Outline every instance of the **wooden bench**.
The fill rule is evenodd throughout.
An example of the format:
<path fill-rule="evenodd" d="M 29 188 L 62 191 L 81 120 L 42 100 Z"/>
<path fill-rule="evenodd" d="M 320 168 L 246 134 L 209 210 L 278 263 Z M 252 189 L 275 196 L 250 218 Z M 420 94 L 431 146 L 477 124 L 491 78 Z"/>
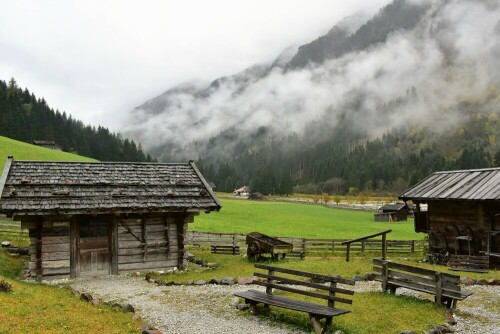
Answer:
<path fill-rule="evenodd" d="M 240 255 L 240 246 L 236 245 L 211 245 L 211 253 L 218 254 L 225 254 L 236 255 Z"/>
<path fill-rule="evenodd" d="M 352 300 L 347 297 L 355 293 L 351 290 L 337 287 L 337 283 L 352 285 L 356 283 L 352 280 L 333 276 L 323 275 L 276 267 L 260 264 L 255 264 L 255 268 L 260 269 L 267 270 L 267 273 L 255 272 L 255 276 L 266 279 L 265 281 L 254 281 L 254 283 L 266 287 L 266 292 L 251 290 L 235 293 L 235 296 L 244 298 L 246 303 L 251 305 L 253 314 L 257 316 L 257 304 L 264 304 L 267 309 L 270 305 L 302 312 L 308 313 L 312 321 L 316 333 L 322 333 L 332 322 L 332 318 L 350 312 L 349 310 L 341 309 L 335 307 L 335 302 L 348 304 L 352 304 Z M 327 301 L 326 305 L 323 305 L 292 298 L 273 294 L 273 289 L 281 290 L 293 294 L 305 296 Z M 325 325 L 323 329 L 320 320 L 325 318 Z M 287 274 L 286 278 L 280 275 L 276 273 Z M 337 294 L 342 294 L 347 296 L 341 297 Z M 321 283 L 329 283 L 328 286 Z"/>
<path fill-rule="evenodd" d="M 395 293 L 396 289 L 400 287 L 406 288 L 417 291 L 435 295 L 435 302 L 440 305 L 445 304 L 449 308 L 455 308 L 458 300 L 462 300 L 473 294 L 460 291 L 460 276 L 450 274 L 387 261 L 379 259 L 373 259 L 374 271 L 378 273 L 376 280 L 382 282 L 382 290 Z"/>

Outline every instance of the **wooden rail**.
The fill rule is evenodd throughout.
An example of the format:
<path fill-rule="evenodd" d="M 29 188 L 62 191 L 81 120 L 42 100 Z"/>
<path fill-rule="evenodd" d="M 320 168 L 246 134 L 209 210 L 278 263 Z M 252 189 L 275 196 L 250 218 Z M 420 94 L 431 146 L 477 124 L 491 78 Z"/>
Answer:
<path fill-rule="evenodd" d="M 347 245 L 346 258 L 346 262 L 349 262 L 350 258 L 350 248 L 352 243 L 357 242 L 364 242 L 365 240 L 373 238 L 378 236 L 382 236 L 382 259 L 384 259 L 385 261 L 387 250 L 387 243 L 386 234 L 392 232 L 391 228 L 388 230 L 384 231 L 366 236 L 346 241 L 340 243 L 343 245 Z M 364 249 L 361 251 L 364 252 Z"/>
<path fill-rule="evenodd" d="M 298 252 L 306 254 L 323 253 L 343 253 L 347 251 L 347 245 L 341 243 L 352 240 L 338 239 L 321 239 L 301 238 L 279 237 L 275 238 L 293 244 L 293 252 Z M 187 245 L 197 247 L 204 247 L 209 248 L 213 245 L 231 245 L 240 246 L 242 252 L 246 251 L 246 234 L 226 233 L 219 233 L 188 231 L 186 238 Z M 425 242 L 422 240 L 386 240 L 386 253 L 413 253 L 422 251 Z M 369 252 L 380 252 L 382 240 L 378 239 L 370 239 L 372 240 L 354 241 L 350 243 L 350 254 L 355 252 L 363 254 Z"/>

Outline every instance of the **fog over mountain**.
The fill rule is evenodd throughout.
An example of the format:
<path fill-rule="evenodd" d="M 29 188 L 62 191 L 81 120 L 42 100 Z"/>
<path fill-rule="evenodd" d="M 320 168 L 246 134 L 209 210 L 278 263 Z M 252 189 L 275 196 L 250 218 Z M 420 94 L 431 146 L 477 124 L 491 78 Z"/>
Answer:
<path fill-rule="evenodd" d="M 436 131 L 454 130 L 465 121 L 462 105 L 476 104 L 484 113 L 499 112 L 499 99 L 497 91 L 500 81 L 500 2 L 496 0 L 426 0 L 420 1 L 396 0 L 371 17 L 364 14 L 358 14 L 338 23 L 324 35 L 304 46 L 287 49 L 271 64 L 257 64 L 233 76 L 220 78 L 211 83 L 191 82 L 170 89 L 131 111 L 129 120 L 122 130 L 127 135 L 141 142 L 146 150 L 151 150 L 161 157 L 197 157 L 205 150 L 208 139 L 229 130 L 244 138 L 264 126 L 268 135 L 281 137 L 294 133 L 302 137 L 311 126 L 318 125 L 318 138 L 348 119 L 357 136 L 366 139 L 375 138 L 392 129 L 411 124 L 428 127 Z M 227 144 L 229 148 L 235 140 L 232 136 Z"/>

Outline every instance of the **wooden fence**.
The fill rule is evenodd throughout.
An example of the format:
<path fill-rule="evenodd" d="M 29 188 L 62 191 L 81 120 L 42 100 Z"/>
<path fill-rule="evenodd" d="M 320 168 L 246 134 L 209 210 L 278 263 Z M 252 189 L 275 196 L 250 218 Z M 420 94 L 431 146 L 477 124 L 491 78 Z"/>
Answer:
<path fill-rule="evenodd" d="M 201 232 L 193 231 L 188 231 L 186 241 L 188 246 L 200 247 L 204 246 L 208 248 L 212 245 L 229 245 L 240 246 L 240 249 L 246 248 L 246 234 Z M 299 238 L 275 237 L 281 240 L 293 244 L 293 252 L 303 252 L 307 254 L 314 253 L 329 253 L 338 252 L 345 253 L 347 249 L 346 245 L 340 244 L 348 239 L 319 239 Z M 387 253 L 413 253 L 423 251 L 424 240 L 387 240 Z M 358 252 L 363 254 L 366 252 L 380 252 L 382 245 L 382 240 L 376 239 L 359 241 L 350 244 L 350 252 Z"/>

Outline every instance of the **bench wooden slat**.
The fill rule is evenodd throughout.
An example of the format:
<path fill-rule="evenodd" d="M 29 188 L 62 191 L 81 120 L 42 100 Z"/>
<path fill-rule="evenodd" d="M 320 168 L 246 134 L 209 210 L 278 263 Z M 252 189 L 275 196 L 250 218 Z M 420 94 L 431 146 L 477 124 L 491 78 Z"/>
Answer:
<path fill-rule="evenodd" d="M 347 304 L 352 304 L 352 300 L 335 296 L 331 296 L 313 292 L 305 290 L 301 290 L 285 286 L 279 284 L 275 284 L 266 282 L 255 281 L 254 283 L 261 286 L 268 287 L 294 293 L 325 300 L 341 302 Z"/>
<path fill-rule="evenodd" d="M 353 295 L 354 291 L 336 287 L 333 287 L 316 283 L 309 282 L 286 278 L 273 275 L 264 274 L 259 272 L 255 272 L 254 275 L 255 276 L 271 280 L 275 280 L 283 284 L 301 285 L 321 290 L 336 292 L 344 294 Z M 297 294 L 298 293 L 303 290 L 297 290 Z M 260 282 L 264 284 L 267 284 L 267 282 Z"/>
<path fill-rule="evenodd" d="M 349 313 L 350 311 L 321 305 L 280 296 L 268 294 L 267 293 L 251 289 L 251 290 L 235 293 L 236 296 L 257 302 L 280 307 L 322 316 L 327 317 L 331 317 Z"/>
<path fill-rule="evenodd" d="M 255 268 L 275 271 L 293 275 L 306 277 L 322 281 L 329 282 L 334 282 L 349 285 L 355 285 L 355 281 L 351 280 L 352 279 L 347 279 L 340 277 L 324 275 L 314 273 L 306 272 L 299 271 L 291 269 L 276 267 L 271 266 L 262 264 L 255 264 Z"/>
<path fill-rule="evenodd" d="M 403 264 L 391 262 L 387 262 L 391 269 L 397 269 L 409 272 L 414 274 L 418 274 L 432 277 L 435 275 L 436 271 L 431 270 L 418 267 L 415 267 Z M 446 273 L 442 273 L 444 280 L 453 283 L 460 283 L 460 276 L 455 275 Z M 373 259 L 373 263 L 379 266 L 383 265 L 382 264 L 383 260 L 377 259 Z"/>

